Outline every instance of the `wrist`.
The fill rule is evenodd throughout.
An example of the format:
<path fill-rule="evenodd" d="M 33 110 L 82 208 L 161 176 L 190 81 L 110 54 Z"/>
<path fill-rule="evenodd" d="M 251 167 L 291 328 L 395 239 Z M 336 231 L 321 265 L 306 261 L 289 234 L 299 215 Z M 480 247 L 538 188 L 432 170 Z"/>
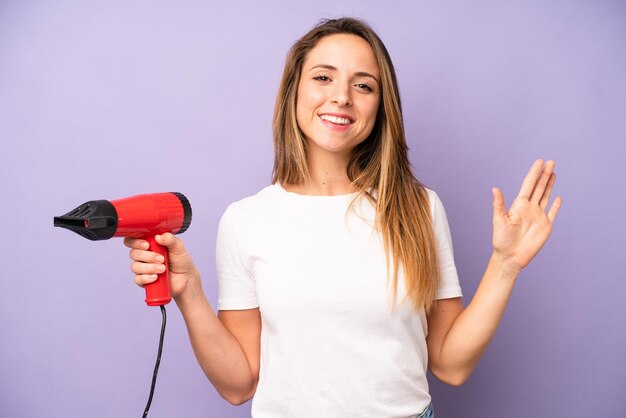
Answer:
<path fill-rule="evenodd" d="M 189 278 L 186 282 L 184 288 L 180 291 L 173 295 L 173 298 L 179 307 L 180 309 L 184 305 L 192 304 L 200 297 L 204 297 L 204 293 L 203 291 L 202 284 L 199 272 L 194 268 L 193 272 L 191 273 Z"/>
<path fill-rule="evenodd" d="M 523 268 L 517 264 L 511 257 L 508 257 L 494 250 L 490 259 L 489 264 L 491 265 L 500 272 L 502 276 L 512 278 L 516 278 Z"/>

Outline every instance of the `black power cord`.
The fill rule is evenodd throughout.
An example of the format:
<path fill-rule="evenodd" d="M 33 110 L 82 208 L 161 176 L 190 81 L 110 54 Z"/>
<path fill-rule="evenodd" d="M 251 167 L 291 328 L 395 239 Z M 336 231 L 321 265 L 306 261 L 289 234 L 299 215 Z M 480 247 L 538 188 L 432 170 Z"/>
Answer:
<path fill-rule="evenodd" d="M 157 376 L 161 358 L 164 337 L 166 324 L 166 313 L 165 306 L 161 305 L 162 320 L 162 324 L 159 343 L 158 352 L 152 380 L 150 392 L 148 400 L 142 418 L 146 418 L 151 404 L 154 392 Z"/>

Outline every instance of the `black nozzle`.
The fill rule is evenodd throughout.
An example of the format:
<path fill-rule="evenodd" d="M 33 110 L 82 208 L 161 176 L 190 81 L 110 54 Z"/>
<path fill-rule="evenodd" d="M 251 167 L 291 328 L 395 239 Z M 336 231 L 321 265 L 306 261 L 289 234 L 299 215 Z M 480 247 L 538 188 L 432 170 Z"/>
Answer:
<path fill-rule="evenodd" d="M 192 211 L 191 206 L 188 200 L 182 193 L 176 192 L 171 193 L 177 196 L 180 201 L 183 208 L 184 214 L 183 221 L 182 225 L 177 234 L 182 234 L 187 230 L 190 225 L 192 216 Z"/>
<path fill-rule="evenodd" d="M 84 203 L 75 209 L 62 216 L 54 217 L 54 226 L 68 229 L 92 241 L 99 240 L 105 240 L 113 237 L 117 229 L 118 219 L 117 211 L 111 202 L 104 200 L 97 200 Z"/>

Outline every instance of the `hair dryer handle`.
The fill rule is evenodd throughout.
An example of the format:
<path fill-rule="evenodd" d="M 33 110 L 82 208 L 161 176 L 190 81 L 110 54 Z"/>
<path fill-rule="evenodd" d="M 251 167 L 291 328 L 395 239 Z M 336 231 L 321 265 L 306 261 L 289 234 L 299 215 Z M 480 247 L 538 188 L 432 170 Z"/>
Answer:
<path fill-rule="evenodd" d="M 153 235 L 147 238 L 149 245 L 149 250 L 162 255 L 165 259 L 165 271 L 158 275 L 157 279 L 155 282 L 145 285 L 146 297 L 145 302 L 150 306 L 161 306 L 169 303 L 172 299 L 171 294 L 169 272 L 169 260 L 167 248 L 157 243 Z"/>

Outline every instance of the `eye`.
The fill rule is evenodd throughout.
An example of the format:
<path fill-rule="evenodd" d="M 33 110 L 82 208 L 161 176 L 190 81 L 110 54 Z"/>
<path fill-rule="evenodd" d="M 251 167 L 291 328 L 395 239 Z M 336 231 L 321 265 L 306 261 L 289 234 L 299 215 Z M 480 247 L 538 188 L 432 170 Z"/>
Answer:
<path fill-rule="evenodd" d="M 374 91 L 372 87 L 369 84 L 365 83 L 359 83 L 355 85 L 358 88 L 367 92 L 372 92 Z"/>
<path fill-rule="evenodd" d="M 328 76 L 324 75 L 319 75 L 312 78 L 315 80 L 324 82 L 329 81 L 330 81 L 330 78 Z"/>

